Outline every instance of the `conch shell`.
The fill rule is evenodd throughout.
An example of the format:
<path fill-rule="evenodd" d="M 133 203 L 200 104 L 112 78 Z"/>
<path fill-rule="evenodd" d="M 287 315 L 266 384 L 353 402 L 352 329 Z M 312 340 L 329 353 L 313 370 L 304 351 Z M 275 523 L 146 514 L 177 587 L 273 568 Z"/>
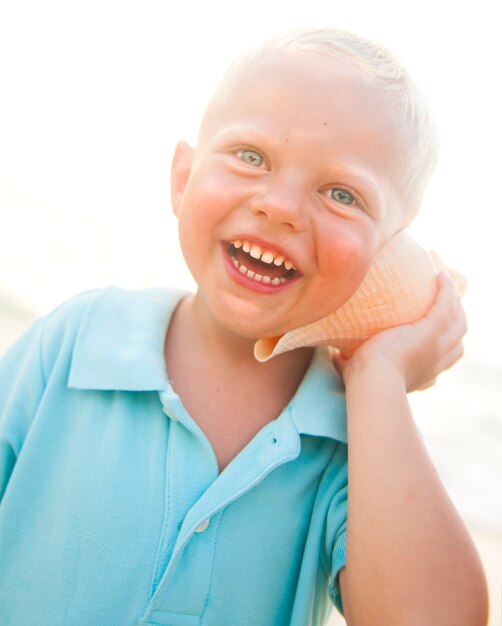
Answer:
<path fill-rule="evenodd" d="M 404 229 L 390 239 L 380 250 L 363 281 L 351 298 L 331 314 L 317 321 L 286 333 L 279 337 L 259 339 L 255 344 L 254 353 L 257 360 L 262 362 L 284 352 L 300 347 L 320 345 L 330 345 L 336 347 L 345 357 L 349 357 L 366 339 L 387 328 L 416 321 L 426 313 L 435 298 L 437 288 L 436 273 L 445 269 L 455 283 L 460 293 L 464 291 L 467 281 L 462 275 L 445 267 L 437 257 L 420 246 Z"/>

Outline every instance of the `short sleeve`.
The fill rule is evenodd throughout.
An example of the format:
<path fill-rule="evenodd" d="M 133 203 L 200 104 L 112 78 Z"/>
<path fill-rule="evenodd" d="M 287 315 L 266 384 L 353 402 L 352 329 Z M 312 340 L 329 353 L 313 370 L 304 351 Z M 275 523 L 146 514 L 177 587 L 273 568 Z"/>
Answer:
<path fill-rule="evenodd" d="M 44 391 L 45 383 L 41 354 L 41 345 L 45 319 L 43 318 L 33 324 L 27 332 L 8 350 L 0 360 L 0 501 L 4 494 L 11 474 Z"/>
<path fill-rule="evenodd" d="M 347 511 L 347 495 L 348 491 L 347 482 L 347 466 L 345 465 L 337 478 L 343 484 L 339 484 L 335 495 L 331 502 L 328 512 L 326 526 L 326 547 L 331 560 L 328 591 L 331 600 L 342 615 L 343 609 L 338 577 L 341 569 L 345 566 Z"/>

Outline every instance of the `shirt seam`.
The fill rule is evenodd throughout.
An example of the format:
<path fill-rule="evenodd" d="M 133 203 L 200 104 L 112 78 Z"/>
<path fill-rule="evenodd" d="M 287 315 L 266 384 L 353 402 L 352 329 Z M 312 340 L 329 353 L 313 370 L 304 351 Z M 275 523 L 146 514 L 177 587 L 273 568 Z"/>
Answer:
<path fill-rule="evenodd" d="M 166 415 L 168 430 L 168 440 L 165 449 L 164 466 L 166 474 L 165 478 L 164 501 L 162 527 L 152 575 L 149 602 L 150 603 L 157 589 L 164 572 L 161 562 L 165 540 L 168 535 L 167 528 L 168 528 L 170 505 L 170 485 L 171 473 L 170 469 L 171 459 L 170 449 L 172 444 L 171 432 L 171 424 L 169 419 Z"/>
<path fill-rule="evenodd" d="M 344 521 L 334 534 L 333 539 L 333 547 L 330 551 L 324 550 L 320 551 L 319 558 L 321 566 L 329 582 L 332 575 L 332 564 L 334 549 L 337 541 L 346 528 L 346 521 Z M 329 462 L 331 464 L 337 453 L 340 445 L 347 445 L 336 439 L 336 445 Z M 336 492 L 330 502 L 330 506 L 338 494 L 345 486 L 344 486 Z M 327 532 L 326 521 L 325 523 L 325 532 Z M 329 511 L 329 506 L 327 511 Z"/>

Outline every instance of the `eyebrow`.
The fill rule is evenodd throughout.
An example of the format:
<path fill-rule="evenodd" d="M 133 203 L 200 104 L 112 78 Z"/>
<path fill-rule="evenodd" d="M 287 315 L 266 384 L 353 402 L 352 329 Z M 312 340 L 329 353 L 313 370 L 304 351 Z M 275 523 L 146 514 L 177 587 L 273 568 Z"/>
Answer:
<path fill-rule="evenodd" d="M 354 186 L 361 185 L 366 187 L 370 187 L 372 191 L 376 196 L 380 196 L 380 187 L 370 174 L 362 171 L 356 167 L 336 164 L 334 164 L 331 169 L 334 171 L 340 171 L 343 176 L 354 180 Z"/>
<path fill-rule="evenodd" d="M 235 126 L 226 128 L 215 135 L 212 143 L 216 143 L 223 140 L 228 140 L 232 139 L 234 135 L 245 133 L 249 135 L 255 136 L 261 141 L 269 143 L 272 141 L 281 142 L 281 137 L 268 130 L 257 130 L 255 126 L 245 126 L 240 124 Z"/>

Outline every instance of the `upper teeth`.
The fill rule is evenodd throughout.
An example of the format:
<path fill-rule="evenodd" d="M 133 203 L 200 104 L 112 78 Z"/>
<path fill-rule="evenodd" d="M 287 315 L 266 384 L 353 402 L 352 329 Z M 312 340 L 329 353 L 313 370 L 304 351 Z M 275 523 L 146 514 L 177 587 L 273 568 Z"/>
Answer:
<path fill-rule="evenodd" d="M 249 253 L 253 258 L 258 259 L 267 264 L 273 264 L 277 266 L 284 264 L 286 270 L 296 269 L 291 261 L 287 260 L 284 256 L 268 249 L 264 249 L 258 245 L 245 240 L 237 240 L 232 242 L 233 246 L 236 248 L 242 248 L 244 252 Z"/>

